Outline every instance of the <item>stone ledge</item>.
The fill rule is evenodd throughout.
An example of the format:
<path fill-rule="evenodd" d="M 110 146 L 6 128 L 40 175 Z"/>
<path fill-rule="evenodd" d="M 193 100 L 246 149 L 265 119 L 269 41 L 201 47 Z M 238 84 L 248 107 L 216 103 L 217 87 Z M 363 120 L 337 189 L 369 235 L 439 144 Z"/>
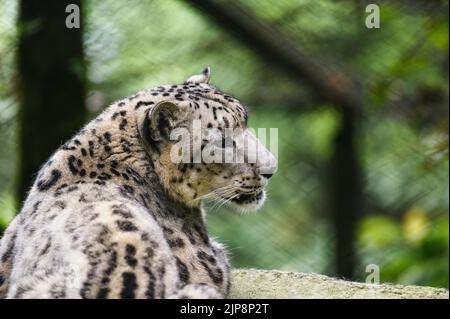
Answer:
<path fill-rule="evenodd" d="M 347 281 L 312 273 L 306 273 L 286 272 L 274 270 L 242 269 L 237 269 L 232 271 L 232 288 L 229 298 L 235 299 L 240 298 L 249 299 L 264 298 L 269 299 L 273 298 L 278 299 L 309 299 L 313 298 L 328 299 L 332 298 L 341 299 L 412 299 L 421 299 L 425 298 L 434 299 L 449 299 L 449 292 L 447 289 L 418 286 L 411 286 L 387 284 L 382 284 L 378 285 Z"/>

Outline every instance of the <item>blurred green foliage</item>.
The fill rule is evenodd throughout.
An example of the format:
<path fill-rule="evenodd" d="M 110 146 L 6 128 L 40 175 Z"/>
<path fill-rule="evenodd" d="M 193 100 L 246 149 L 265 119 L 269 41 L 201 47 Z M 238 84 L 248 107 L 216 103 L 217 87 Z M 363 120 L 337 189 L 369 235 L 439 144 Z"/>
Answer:
<path fill-rule="evenodd" d="M 359 152 L 364 170 L 366 211 L 362 213 L 357 232 L 357 247 L 360 260 L 357 271 L 359 280 L 365 281 L 365 265 L 379 264 L 382 282 L 390 282 L 448 287 L 448 249 L 449 244 L 448 197 L 448 13 L 448 4 L 444 1 L 436 1 L 422 9 L 422 1 L 381 1 L 381 30 L 367 30 L 364 25 L 365 13 L 363 5 L 353 1 L 265 1 L 245 0 L 245 4 L 262 19 L 288 33 L 314 58 L 344 70 L 369 87 L 368 98 L 361 125 L 363 133 L 358 138 Z M 327 207 L 326 187 L 329 180 L 328 163 L 333 147 L 334 134 L 341 123 L 338 112 L 328 105 L 319 104 L 310 98 L 305 87 L 299 87 L 269 64 L 262 61 L 194 9 L 181 1 L 104 1 L 85 1 L 85 45 L 89 76 L 88 106 L 93 116 L 111 102 L 143 88 L 166 83 L 178 83 L 208 64 L 212 67 L 214 85 L 240 98 L 250 106 L 250 127 L 277 127 L 279 137 L 279 169 L 269 185 L 269 198 L 264 208 L 256 214 L 239 216 L 226 207 L 216 208 L 212 205 L 208 220 L 211 232 L 229 247 L 233 265 L 237 267 L 252 267 L 327 273 L 333 273 L 335 237 Z M 16 96 L 13 80 L 17 77 L 14 59 L 17 35 L 14 23 L 17 12 L 15 1 L 0 0 L 0 141 L 2 149 L 0 160 L 0 226 L 5 227 L 17 209 L 12 192 L 16 166 L 15 134 Z"/>

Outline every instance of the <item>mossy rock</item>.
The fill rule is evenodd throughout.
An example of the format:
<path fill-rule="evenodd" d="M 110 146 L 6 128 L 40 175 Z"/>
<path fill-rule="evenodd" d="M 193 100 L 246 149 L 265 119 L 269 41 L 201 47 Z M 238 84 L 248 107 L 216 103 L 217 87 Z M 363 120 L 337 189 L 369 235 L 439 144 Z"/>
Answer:
<path fill-rule="evenodd" d="M 242 269 L 237 269 L 232 271 L 232 288 L 229 298 L 243 298 L 247 299 L 262 298 L 290 299 L 303 298 L 333 298 L 340 299 L 344 298 L 365 299 L 421 299 L 425 298 L 436 299 L 449 299 L 449 292 L 447 289 L 418 286 L 413 286 L 386 284 L 370 284 L 347 281 L 311 273 L 305 273 L 287 272 L 272 270 Z"/>

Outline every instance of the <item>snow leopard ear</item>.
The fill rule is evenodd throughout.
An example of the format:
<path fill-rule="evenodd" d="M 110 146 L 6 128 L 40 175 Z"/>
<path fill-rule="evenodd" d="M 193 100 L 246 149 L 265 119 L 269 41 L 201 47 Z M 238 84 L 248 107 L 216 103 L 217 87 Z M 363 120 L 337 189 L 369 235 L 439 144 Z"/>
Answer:
<path fill-rule="evenodd" d="M 201 74 L 199 74 L 193 75 L 188 78 L 185 83 L 202 83 L 209 84 L 211 76 L 211 70 L 209 66 L 203 70 Z"/>
<path fill-rule="evenodd" d="M 147 119 L 148 119 L 149 132 L 150 138 L 154 141 L 160 141 L 165 138 L 169 138 L 171 129 L 173 129 L 175 122 L 176 118 L 176 114 L 179 110 L 178 106 L 172 102 L 162 101 L 157 104 L 149 111 Z"/>

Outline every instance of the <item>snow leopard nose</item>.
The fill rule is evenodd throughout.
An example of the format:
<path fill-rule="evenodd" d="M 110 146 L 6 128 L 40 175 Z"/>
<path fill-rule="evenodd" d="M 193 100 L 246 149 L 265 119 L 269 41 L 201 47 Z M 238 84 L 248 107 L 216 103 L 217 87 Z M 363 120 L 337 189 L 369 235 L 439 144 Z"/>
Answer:
<path fill-rule="evenodd" d="M 261 154 L 261 155 L 257 162 L 257 166 L 256 173 L 261 176 L 268 180 L 273 176 L 277 169 L 277 161 L 275 157 L 267 150 L 265 150 L 265 152 Z"/>

